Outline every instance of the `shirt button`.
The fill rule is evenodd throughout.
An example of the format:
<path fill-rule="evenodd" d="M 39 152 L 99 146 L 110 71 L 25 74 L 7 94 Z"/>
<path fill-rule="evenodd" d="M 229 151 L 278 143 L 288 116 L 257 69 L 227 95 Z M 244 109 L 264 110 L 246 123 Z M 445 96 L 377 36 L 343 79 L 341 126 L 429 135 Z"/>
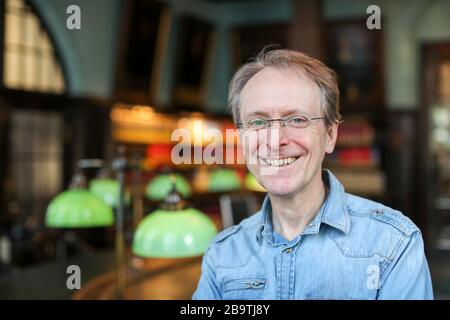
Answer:
<path fill-rule="evenodd" d="M 384 214 L 384 210 L 380 209 L 376 209 L 372 211 L 374 212 L 374 214 L 379 216 Z"/>
<path fill-rule="evenodd" d="M 288 248 L 284 250 L 284 253 L 289 254 L 292 252 L 292 248 Z"/>

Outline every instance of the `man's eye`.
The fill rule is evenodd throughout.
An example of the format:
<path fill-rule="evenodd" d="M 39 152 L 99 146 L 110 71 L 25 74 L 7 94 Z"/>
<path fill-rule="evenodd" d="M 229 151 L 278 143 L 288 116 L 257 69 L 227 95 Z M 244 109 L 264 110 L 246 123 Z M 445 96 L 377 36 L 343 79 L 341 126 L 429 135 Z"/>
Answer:
<path fill-rule="evenodd" d="M 290 118 L 289 121 L 290 122 L 294 124 L 303 124 L 307 122 L 307 119 L 302 117 L 292 117 L 294 118 Z"/>
<path fill-rule="evenodd" d="M 261 119 L 254 119 L 249 122 L 249 126 L 252 127 L 260 127 L 264 125 L 265 123 L 265 121 Z"/>

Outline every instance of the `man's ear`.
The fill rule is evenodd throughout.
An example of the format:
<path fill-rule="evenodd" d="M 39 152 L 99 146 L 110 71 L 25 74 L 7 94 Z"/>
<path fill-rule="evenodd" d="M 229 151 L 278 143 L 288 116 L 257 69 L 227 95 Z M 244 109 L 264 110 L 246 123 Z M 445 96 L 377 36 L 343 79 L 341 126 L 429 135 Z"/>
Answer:
<path fill-rule="evenodd" d="M 325 152 L 329 154 L 331 154 L 333 151 L 336 143 L 338 131 L 338 124 L 334 124 L 332 125 L 327 127 L 326 130 L 327 131 L 326 138 L 327 139 L 326 141 Z"/>

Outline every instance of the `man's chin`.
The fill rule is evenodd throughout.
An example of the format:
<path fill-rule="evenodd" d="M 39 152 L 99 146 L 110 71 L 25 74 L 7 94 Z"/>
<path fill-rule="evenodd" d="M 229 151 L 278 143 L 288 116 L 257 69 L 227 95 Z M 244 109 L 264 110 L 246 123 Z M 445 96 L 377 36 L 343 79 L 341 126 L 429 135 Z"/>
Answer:
<path fill-rule="evenodd" d="M 289 190 L 271 189 L 267 190 L 266 188 L 266 190 L 269 195 L 278 197 L 283 198 L 287 198 L 291 197 L 295 194 L 294 190 Z"/>
<path fill-rule="evenodd" d="M 295 192 L 298 186 L 298 181 L 294 181 L 295 177 L 291 176 L 273 175 L 259 175 L 261 183 L 267 192 L 274 195 L 289 195 Z"/>
<path fill-rule="evenodd" d="M 272 195 L 277 196 L 284 197 L 289 196 L 295 193 L 296 188 L 287 184 L 278 184 L 265 183 L 264 186 L 267 192 Z"/>

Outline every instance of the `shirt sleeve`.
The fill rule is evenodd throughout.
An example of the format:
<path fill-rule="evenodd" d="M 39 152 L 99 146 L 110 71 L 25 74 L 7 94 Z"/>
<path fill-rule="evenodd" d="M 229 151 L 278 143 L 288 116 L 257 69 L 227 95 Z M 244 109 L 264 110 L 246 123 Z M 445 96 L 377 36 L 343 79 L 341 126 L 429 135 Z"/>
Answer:
<path fill-rule="evenodd" d="M 387 269 L 388 274 L 379 290 L 378 299 L 383 300 L 433 300 L 433 293 L 430 273 L 424 250 L 424 245 L 421 233 L 418 231 L 412 234 L 407 244 L 401 252 L 397 260 L 393 262 L 393 266 Z"/>
<path fill-rule="evenodd" d="M 209 247 L 204 256 L 202 261 L 201 276 L 196 290 L 193 295 L 192 300 L 215 300 L 222 299 L 215 277 L 215 269 L 211 261 L 211 252 Z"/>

